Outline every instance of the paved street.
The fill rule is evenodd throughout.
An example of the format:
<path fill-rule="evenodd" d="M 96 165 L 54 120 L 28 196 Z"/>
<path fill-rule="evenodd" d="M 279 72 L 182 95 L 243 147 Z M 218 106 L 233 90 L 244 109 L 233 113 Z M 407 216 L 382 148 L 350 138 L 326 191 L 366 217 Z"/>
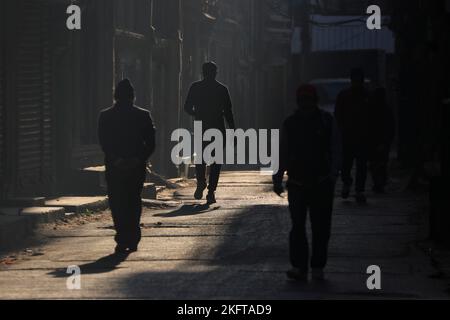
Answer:
<path fill-rule="evenodd" d="M 399 298 L 403 299 L 428 298 L 448 298 L 443 283 L 428 277 L 434 272 L 427 256 L 415 245 L 421 234 L 420 199 L 397 191 L 384 196 L 371 197 L 368 206 L 364 207 L 337 199 L 334 220 L 327 282 L 304 285 L 286 280 L 285 271 L 289 268 L 287 241 L 290 222 L 285 200 L 271 194 L 270 177 L 261 176 L 256 172 L 228 172 L 223 175 L 217 196 L 218 204 L 207 208 L 192 200 L 194 186 L 192 182 L 177 190 L 172 197 L 166 192 L 167 199 L 179 201 L 180 206 L 163 209 L 146 209 L 143 218 L 143 238 L 139 252 L 132 254 L 123 262 L 114 261 L 107 257 L 114 247 L 112 227 L 108 212 L 99 215 L 88 222 L 50 225 L 42 229 L 45 241 L 28 252 L 17 254 L 10 262 L 0 265 L 0 298 L 139 298 L 162 299 L 300 299 Z M 380 265 L 382 272 L 382 291 L 370 292 L 366 286 L 366 268 L 371 265 Z M 67 290 L 65 269 L 70 265 L 79 265 L 82 271 L 81 290 Z"/>

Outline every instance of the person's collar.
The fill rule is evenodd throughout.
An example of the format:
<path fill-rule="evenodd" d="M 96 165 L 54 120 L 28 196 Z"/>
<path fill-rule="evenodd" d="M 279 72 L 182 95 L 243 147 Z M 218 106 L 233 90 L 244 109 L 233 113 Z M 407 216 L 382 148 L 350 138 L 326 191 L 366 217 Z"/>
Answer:
<path fill-rule="evenodd" d="M 121 108 L 132 107 L 133 105 L 133 101 L 117 101 L 116 104 L 117 107 Z"/>

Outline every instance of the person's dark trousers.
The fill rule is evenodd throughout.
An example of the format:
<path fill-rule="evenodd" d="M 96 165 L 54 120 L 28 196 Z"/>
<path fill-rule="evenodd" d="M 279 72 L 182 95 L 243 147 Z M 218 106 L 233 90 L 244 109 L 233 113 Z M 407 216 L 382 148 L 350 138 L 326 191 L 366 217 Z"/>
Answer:
<path fill-rule="evenodd" d="M 137 247 L 141 239 L 140 218 L 141 220 L 142 206 L 141 195 L 145 178 L 145 171 L 140 168 L 128 174 L 111 171 L 107 171 L 106 177 L 108 186 L 108 195 L 110 207 L 116 232 L 115 240 L 118 245 L 129 248 Z"/>
<path fill-rule="evenodd" d="M 212 164 L 210 167 L 209 181 L 208 190 L 212 192 L 215 192 L 217 188 L 221 171 L 222 166 L 218 164 Z M 202 164 L 200 165 L 196 165 L 196 176 L 198 185 L 206 185 L 206 164 Z"/>
<path fill-rule="evenodd" d="M 343 149 L 342 174 L 342 181 L 346 186 L 351 187 L 353 183 L 352 172 L 353 166 L 356 161 L 356 192 L 365 192 L 366 180 L 367 179 L 368 161 L 367 151 L 365 146 L 356 145 L 352 144 L 344 144 Z"/>
<path fill-rule="evenodd" d="M 325 268 L 328 258 L 328 246 L 330 237 L 335 183 L 330 179 L 320 184 L 313 187 L 302 187 L 291 184 L 288 187 L 288 197 L 292 223 L 292 227 L 290 235 L 290 258 L 292 266 L 301 270 L 307 272 L 309 268 L 309 246 L 306 231 L 306 223 L 308 212 L 310 217 L 312 233 L 312 253 L 310 266 L 314 269 L 321 269 Z"/>
<path fill-rule="evenodd" d="M 215 192 L 217 188 L 219 180 L 222 167 L 222 165 L 213 163 L 215 164 L 210 164 L 209 182 L 208 186 L 208 190 L 211 192 Z M 203 164 L 196 165 L 196 174 L 197 184 L 206 186 L 206 170 L 207 166 L 204 162 Z M 203 147 L 201 152 L 203 153 L 205 149 L 210 143 L 211 142 L 204 142 Z M 212 156 L 215 156 L 215 152 L 213 152 Z"/>

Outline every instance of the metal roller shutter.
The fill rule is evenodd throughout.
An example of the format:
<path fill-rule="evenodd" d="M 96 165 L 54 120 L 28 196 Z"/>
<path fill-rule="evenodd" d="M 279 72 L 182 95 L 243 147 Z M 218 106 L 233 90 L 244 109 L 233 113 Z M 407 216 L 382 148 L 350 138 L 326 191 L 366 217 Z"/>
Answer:
<path fill-rule="evenodd" d="M 4 176 L 5 156 L 5 135 L 4 133 L 6 125 L 5 118 L 5 112 L 4 107 L 5 109 L 4 96 L 4 90 L 3 86 L 4 82 L 3 76 L 4 78 L 3 61 L 2 50 L 0 50 L 0 199 L 2 196 L 3 185 L 5 182 Z"/>
<path fill-rule="evenodd" d="M 52 159 L 52 130 L 51 85 L 51 65 L 49 51 L 49 29 L 45 1 L 26 0 L 21 2 L 23 19 L 19 32 L 19 41 L 17 51 L 17 170 L 18 174 L 17 185 L 18 191 L 31 188 L 48 183 L 51 177 Z"/>

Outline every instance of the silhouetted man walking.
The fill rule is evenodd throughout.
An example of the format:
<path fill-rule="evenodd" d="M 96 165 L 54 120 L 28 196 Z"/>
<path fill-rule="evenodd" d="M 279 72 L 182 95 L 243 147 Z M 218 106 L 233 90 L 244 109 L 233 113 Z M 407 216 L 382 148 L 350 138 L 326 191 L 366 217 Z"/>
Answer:
<path fill-rule="evenodd" d="M 203 132 L 209 129 L 219 129 L 225 138 L 225 119 L 230 129 L 235 129 L 231 98 L 227 87 L 216 80 L 217 72 L 217 65 L 212 62 L 208 62 L 203 65 L 203 80 L 193 83 L 189 91 L 185 105 L 185 111 L 190 115 L 194 117 L 196 121 L 202 121 Z M 203 192 L 208 187 L 207 203 L 212 204 L 216 202 L 215 195 L 219 179 L 221 168 L 220 164 L 212 164 L 210 168 L 209 185 L 206 182 L 206 163 L 196 165 L 197 188 L 194 195 L 195 199 L 199 200 L 203 198 Z M 208 145 L 203 144 L 203 149 Z"/>
<path fill-rule="evenodd" d="M 313 279 L 322 280 L 324 276 L 323 271 L 327 262 L 328 243 L 330 236 L 335 183 L 338 175 L 340 164 L 340 149 L 339 134 L 333 116 L 318 108 L 318 97 L 315 87 L 307 84 L 299 88 L 297 92 L 297 100 L 299 107 L 296 113 L 285 121 L 281 131 L 280 154 L 280 170 L 273 176 L 274 192 L 280 195 L 285 191 L 282 184 L 284 174 L 287 170 L 288 178 L 288 197 L 292 223 L 292 229 L 290 235 L 290 258 L 293 269 L 287 272 L 289 278 L 302 281 L 307 280 L 308 271 L 311 265 Z M 308 241 L 306 231 L 306 219 L 309 210 L 312 232 L 312 255 L 310 261 Z"/>
<path fill-rule="evenodd" d="M 126 79 L 118 83 L 115 92 L 115 106 L 105 110 L 100 113 L 98 129 L 99 140 L 105 155 L 106 174 L 109 202 L 116 231 L 116 253 L 127 253 L 136 251 L 141 238 L 140 221 L 142 209 L 141 194 L 146 174 L 146 163 L 155 149 L 155 131 L 152 119 L 148 111 L 134 106 L 135 93 L 130 81 Z"/>
<path fill-rule="evenodd" d="M 342 191 L 342 196 L 345 200 L 349 197 L 353 181 L 351 171 L 356 160 L 356 199 L 358 203 L 366 203 L 365 189 L 367 174 L 368 151 L 369 145 L 369 94 L 364 85 L 365 78 L 363 70 L 356 68 L 351 71 L 351 78 L 352 84 L 350 88 L 343 91 L 339 94 L 336 102 L 335 115 L 342 137 L 343 151 L 342 178 L 344 185 Z"/>

